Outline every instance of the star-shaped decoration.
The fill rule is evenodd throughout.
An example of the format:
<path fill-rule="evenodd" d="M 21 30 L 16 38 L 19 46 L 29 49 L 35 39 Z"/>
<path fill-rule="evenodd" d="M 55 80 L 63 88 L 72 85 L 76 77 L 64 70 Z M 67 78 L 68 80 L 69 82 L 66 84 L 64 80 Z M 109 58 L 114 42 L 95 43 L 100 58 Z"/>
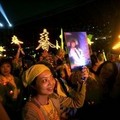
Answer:
<path fill-rule="evenodd" d="M 13 35 L 11 44 L 15 44 L 20 45 L 18 44 L 23 44 L 23 42 L 19 40 L 18 39 L 15 35 Z"/>

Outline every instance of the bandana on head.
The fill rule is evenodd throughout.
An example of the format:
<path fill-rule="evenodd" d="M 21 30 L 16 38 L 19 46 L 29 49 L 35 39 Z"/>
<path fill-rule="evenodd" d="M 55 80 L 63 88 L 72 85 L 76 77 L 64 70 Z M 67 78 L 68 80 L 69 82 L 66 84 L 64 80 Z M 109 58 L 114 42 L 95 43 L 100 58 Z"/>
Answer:
<path fill-rule="evenodd" d="M 37 64 L 35 65 L 34 65 L 29 68 L 24 72 L 22 76 L 23 84 L 25 87 L 26 87 L 31 84 L 34 79 L 40 74 L 46 70 L 50 70 L 48 67 L 43 64 Z"/>

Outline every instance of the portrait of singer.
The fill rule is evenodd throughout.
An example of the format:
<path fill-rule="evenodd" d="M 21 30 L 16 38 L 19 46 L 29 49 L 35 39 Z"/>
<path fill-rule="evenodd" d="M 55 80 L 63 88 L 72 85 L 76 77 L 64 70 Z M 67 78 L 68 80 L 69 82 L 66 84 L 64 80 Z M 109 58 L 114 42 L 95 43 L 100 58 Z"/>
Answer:
<path fill-rule="evenodd" d="M 82 49 L 80 49 L 80 46 L 77 40 L 75 39 L 71 39 L 73 40 L 70 40 L 69 55 L 69 57 L 71 65 L 71 69 L 75 69 L 77 67 L 86 65 L 85 64 L 85 59 Z"/>

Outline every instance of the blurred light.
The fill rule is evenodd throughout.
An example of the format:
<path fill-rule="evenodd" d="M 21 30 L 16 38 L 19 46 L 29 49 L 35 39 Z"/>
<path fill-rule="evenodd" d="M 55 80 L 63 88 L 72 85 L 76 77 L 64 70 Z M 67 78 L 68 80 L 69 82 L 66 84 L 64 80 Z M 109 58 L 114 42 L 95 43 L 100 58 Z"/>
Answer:
<path fill-rule="evenodd" d="M 6 53 L 5 55 L 4 53 L 3 57 L 7 57 Z"/>
<path fill-rule="evenodd" d="M 118 35 L 118 38 L 120 38 L 120 35 Z"/>
<path fill-rule="evenodd" d="M 112 49 L 116 49 L 120 48 L 120 42 L 117 43 L 117 44 L 112 47 Z"/>
<path fill-rule="evenodd" d="M 13 90 L 10 90 L 9 93 L 12 94 L 13 94 Z"/>
<path fill-rule="evenodd" d="M 27 100 L 27 98 L 22 98 L 25 100 Z"/>
<path fill-rule="evenodd" d="M 98 40 L 98 38 L 95 38 L 95 40 Z"/>
<path fill-rule="evenodd" d="M 6 51 L 4 47 L 5 46 L 0 46 L 0 52 Z"/>
<path fill-rule="evenodd" d="M 9 27 L 12 27 L 12 25 L 13 24 L 9 23 Z"/>
<path fill-rule="evenodd" d="M 102 37 L 102 39 L 106 39 L 106 37 Z"/>
<path fill-rule="evenodd" d="M 1 22 L 0 25 L 0 27 L 3 27 L 4 26 Z"/>

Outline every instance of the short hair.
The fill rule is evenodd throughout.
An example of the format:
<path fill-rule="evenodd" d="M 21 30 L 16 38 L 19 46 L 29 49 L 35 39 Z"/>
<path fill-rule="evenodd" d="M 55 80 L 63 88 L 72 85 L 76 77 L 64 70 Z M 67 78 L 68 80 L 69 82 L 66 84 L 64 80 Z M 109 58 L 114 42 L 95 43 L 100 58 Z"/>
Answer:
<path fill-rule="evenodd" d="M 4 64 L 9 64 L 11 67 L 11 73 L 13 73 L 13 68 L 12 59 L 10 58 L 1 58 L 0 61 L 0 67 Z"/>

